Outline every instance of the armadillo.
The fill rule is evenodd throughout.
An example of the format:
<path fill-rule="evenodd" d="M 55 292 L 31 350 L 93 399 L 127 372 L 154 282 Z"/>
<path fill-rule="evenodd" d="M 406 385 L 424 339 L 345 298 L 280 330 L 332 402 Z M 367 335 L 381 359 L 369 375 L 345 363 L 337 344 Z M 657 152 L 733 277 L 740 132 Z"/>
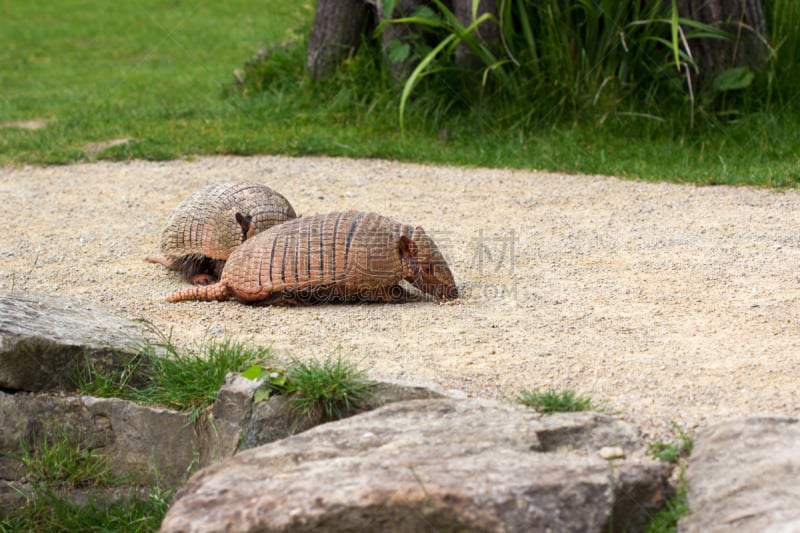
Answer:
<path fill-rule="evenodd" d="M 269 187 L 257 183 L 225 181 L 210 185 L 196 191 L 179 204 L 171 214 L 161 233 L 160 246 L 163 256 L 147 256 L 146 260 L 163 265 L 169 269 L 179 271 L 186 280 L 196 284 L 205 284 L 217 281 L 227 258 L 236 247 L 254 235 L 274 225 L 296 217 L 295 211 L 284 196 Z"/>
<path fill-rule="evenodd" d="M 410 226 L 373 212 L 343 211 L 298 218 L 273 227 L 249 239 L 233 251 L 224 267 L 219 282 L 179 291 L 168 296 L 167 301 L 234 299 L 246 303 L 285 305 L 351 301 L 403 301 L 414 297 L 399 283 L 403 280 L 437 299 L 454 299 L 458 297 L 458 290 L 448 265 L 434 242 L 421 227 Z"/>

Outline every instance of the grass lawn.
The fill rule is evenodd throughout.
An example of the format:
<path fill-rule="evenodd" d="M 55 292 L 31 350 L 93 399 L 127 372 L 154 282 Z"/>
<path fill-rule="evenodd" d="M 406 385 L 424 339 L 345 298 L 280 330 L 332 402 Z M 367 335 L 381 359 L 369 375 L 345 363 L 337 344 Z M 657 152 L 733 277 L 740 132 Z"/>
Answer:
<path fill-rule="evenodd" d="M 65 163 L 88 159 L 166 159 L 203 154 L 322 154 L 359 157 L 376 157 L 451 164 L 493 166 L 607 174 L 640 179 L 713 184 L 728 183 L 790 188 L 800 182 L 800 128 L 794 114 L 754 115 L 720 128 L 707 127 L 692 136 L 668 134 L 653 128 L 650 119 L 612 117 L 601 125 L 592 120 L 529 131 L 494 126 L 485 118 L 497 112 L 492 109 L 437 117 L 413 106 L 407 111 L 405 136 L 398 133 L 397 94 L 376 105 L 345 80 L 323 91 L 302 79 L 302 49 L 289 55 L 293 66 L 283 69 L 286 79 L 257 94 L 230 93 L 235 72 L 262 47 L 305 38 L 313 16 L 313 1 L 289 2 L 274 0 L 217 2 L 202 0 L 192 2 L 143 0 L 139 2 L 108 3 L 95 0 L 66 0 L 56 3 L 39 0 L 10 0 L 5 3 L 0 28 L 4 43 L 0 50 L 0 124 L 38 119 L 49 121 L 44 129 L 0 128 L 0 164 L 29 163 Z M 129 142 L 105 148 L 92 143 L 129 138 Z M 443 127 L 450 133 L 444 141 L 438 134 Z"/>

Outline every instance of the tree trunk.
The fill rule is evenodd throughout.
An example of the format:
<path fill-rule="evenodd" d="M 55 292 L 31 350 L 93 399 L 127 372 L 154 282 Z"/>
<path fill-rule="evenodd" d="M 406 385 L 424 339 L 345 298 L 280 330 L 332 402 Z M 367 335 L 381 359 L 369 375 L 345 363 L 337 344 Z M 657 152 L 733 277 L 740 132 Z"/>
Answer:
<path fill-rule="evenodd" d="M 419 6 L 431 4 L 426 0 L 397 0 L 392 13 L 384 13 L 381 0 L 319 0 L 310 37 L 307 59 L 308 71 L 316 81 L 332 74 L 342 58 L 353 52 L 361 42 L 370 10 L 374 12 L 376 21 L 410 16 Z M 412 51 L 420 39 L 431 38 L 420 29 L 408 24 L 388 24 L 381 35 L 386 64 L 394 80 L 401 83 L 410 75 L 419 58 L 411 52 L 405 60 L 392 61 L 388 54 L 390 43 L 399 42 L 410 46 Z M 445 0 L 444 4 L 451 9 L 463 26 L 469 26 L 474 20 L 471 13 L 472 0 Z M 499 28 L 494 21 L 486 21 L 477 28 L 476 35 L 488 46 L 497 49 L 500 41 Z M 457 46 L 454 63 L 465 68 L 479 68 L 481 63 L 464 44 Z M 478 0 L 477 18 L 488 12 L 497 17 L 497 0 Z M 437 45 L 434 39 L 426 44 L 431 47 Z"/>
<path fill-rule="evenodd" d="M 486 45 L 491 49 L 495 50 L 499 48 L 500 38 L 498 23 L 491 21 L 486 21 L 477 26 L 475 35 Z M 455 49 L 455 64 L 461 67 L 473 69 L 479 68 L 483 65 L 479 58 L 472 54 L 468 47 L 462 43 Z M 472 0 L 452 0 L 454 13 L 459 22 L 466 27 L 473 23 L 475 19 L 472 16 Z M 498 14 L 498 2 L 494 0 L 479 0 L 476 15 L 476 19 L 487 13 L 497 18 Z"/>
<path fill-rule="evenodd" d="M 422 31 L 408 24 L 389 24 L 384 29 L 381 36 L 386 64 L 394 80 L 399 83 L 407 79 L 418 61 L 414 59 L 413 55 L 402 61 L 392 61 L 389 57 L 388 52 L 390 44 L 394 41 L 400 41 L 414 48 L 414 37 L 421 37 Z M 369 2 L 374 6 L 378 23 L 386 19 L 398 18 L 410 16 L 417 7 L 428 4 L 425 0 L 398 0 L 392 13 L 384 13 L 380 0 L 373 0 Z"/>
<path fill-rule="evenodd" d="M 711 25 L 726 32 L 731 36 L 731 40 L 705 38 L 689 40 L 691 53 L 702 77 L 706 77 L 733 67 L 742 67 L 759 68 L 767 60 L 766 29 L 761 0 L 678 0 L 677 5 L 680 16 Z"/>
<path fill-rule="evenodd" d="M 742 66 L 756 69 L 763 65 L 767 59 L 765 22 L 761 0 L 677 0 L 678 11 L 681 17 L 703 22 L 725 31 L 731 36 L 731 40 L 706 38 L 689 40 L 690 52 L 702 79 L 712 79 L 714 74 L 733 67 Z M 410 15 L 418 6 L 427 4 L 427 0 L 397 0 L 393 14 L 383 13 L 381 0 L 319 0 L 309 42 L 307 65 L 309 72 L 315 80 L 331 75 L 342 59 L 353 52 L 361 42 L 370 10 L 374 10 L 377 20 Z M 389 24 L 381 35 L 385 52 L 393 41 L 400 41 L 413 47 L 413 42 L 422 32 L 406 24 Z M 472 0 L 444 0 L 463 25 L 468 26 L 472 21 Z M 394 79 L 400 82 L 407 78 L 415 64 L 413 54 L 403 61 L 393 62 L 386 56 L 388 67 Z M 485 22 L 478 27 L 476 35 L 491 47 L 499 48 L 499 28 L 495 22 Z M 461 67 L 480 68 L 480 60 L 472 55 L 467 46 L 461 45 L 456 49 L 455 63 Z M 477 16 L 487 13 L 497 15 L 498 4 L 496 0 L 478 0 Z M 668 7 L 671 0 L 663 0 Z"/>
<path fill-rule="evenodd" d="M 310 36 L 307 57 L 307 68 L 313 79 L 317 80 L 331 75 L 342 59 L 353 53 L 361 43 L 362 35 L 369 11 L 367 6 L 363 0 L 319 0 Z"/>

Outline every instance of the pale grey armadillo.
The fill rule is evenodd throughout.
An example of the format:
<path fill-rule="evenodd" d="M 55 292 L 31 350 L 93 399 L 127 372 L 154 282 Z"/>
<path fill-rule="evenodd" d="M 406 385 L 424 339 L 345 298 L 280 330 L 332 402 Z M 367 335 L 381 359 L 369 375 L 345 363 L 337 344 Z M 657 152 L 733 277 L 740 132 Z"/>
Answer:
<path fill-rule="evenodd" d="M 234 249 L 250 237 L 270 227 L 296 217 L 295 211 L 284 196 L 267 186 L 249 182 L 224 181 L 210 185 L 196 191 L 179 204 L 171 214 L 161 233 L 160 246 L 163 256 L 147 256 L 146 260 L 166 266 L 170 270 L 179 270 L 186 280 L 196 284 L 207 284 L 218 279 L 225 261 Z"/>
<path fill-rule="evenodd" d="M 432 239 L 420 228 L 402 224 L 382 215 L 370 212 L 344 211 L 299 218 L 271 228 L 247 240 L 230 255 L 218 283 L 179 291 L 166 298 L 171 302 L 187 300 L 225 300 L 232 298 L 244 302 L 285 305 L 339 301 L 402 301 L 410 295 L 398 284 L 404 279 L 419 289 L 440 299 L 456 299 L 458 291 L 448 265 Z"/>

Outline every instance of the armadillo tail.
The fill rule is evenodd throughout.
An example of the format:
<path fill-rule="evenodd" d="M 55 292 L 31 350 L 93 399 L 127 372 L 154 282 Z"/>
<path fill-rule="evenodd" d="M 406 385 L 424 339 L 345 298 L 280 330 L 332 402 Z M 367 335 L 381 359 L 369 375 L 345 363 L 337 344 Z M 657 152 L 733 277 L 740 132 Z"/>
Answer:
<path fill-rule="evenodd" d="M 220 282 L 208 285 L 198 286 L 178 291 L 168 296 L 166 300 L 171 303 L 191 300 L 210 301 L 220 301 L 229 299 L 229 294 L 226 285 Z"/>

